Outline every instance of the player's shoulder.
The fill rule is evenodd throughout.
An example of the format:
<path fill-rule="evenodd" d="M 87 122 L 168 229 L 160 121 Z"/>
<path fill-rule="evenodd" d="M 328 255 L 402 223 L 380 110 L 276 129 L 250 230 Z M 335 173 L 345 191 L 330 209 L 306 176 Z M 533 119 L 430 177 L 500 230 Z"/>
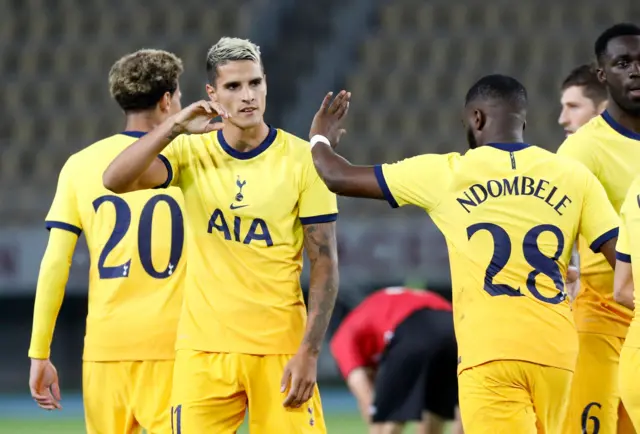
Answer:
<path fill-rule="evenodd" d="M 308 141 L 282 129 L 275 129 L 276 134 L 275 138 L 274 143 L 277 147 L 282 147 L 286 152 L 295 154 L 300 155 L 311 155 L 311 145 Z"/>
<path fill-rule="evenodd" d="M 63 170 L 91 170 L 95 169 L 97 164 L 103 163 L 108 164 L 110 161 L 109 156 L 112 154 L 116 155 L 125 146 L 131 143 L 132 138 L 121 134 L 115 134 L 92 143 L 84 148 L 70 155 L 63 166 Z"/>
<path fill-rule="evenodd" d="M 582 151 L 592 152 L 596 152 L 601 149 L 613 138 L 610 127 L 602 116 L 596 116 L 581 127 L 574 133 L 566 137 L 559 149 L 559 154 L 568 148 L 578 148 Z"/>

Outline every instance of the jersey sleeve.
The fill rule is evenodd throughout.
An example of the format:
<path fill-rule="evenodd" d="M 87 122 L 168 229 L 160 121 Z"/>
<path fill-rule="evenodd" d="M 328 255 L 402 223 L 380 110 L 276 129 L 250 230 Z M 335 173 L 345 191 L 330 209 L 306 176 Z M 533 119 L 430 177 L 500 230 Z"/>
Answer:
<path fill-rule="evenodd" d="M 451 165 L 454 154 L 439 155 L 435 154 L 426 154 L 406 159 L 392 164 L 386 164 L 374 166 L 375 175 L 385 198 L 393 208 L 406 205 L 415 205 L 430 211 L 437 207 L 445 190 L 443 186 L 450 178 L 452 171 Z"/>
<path fill-rule="evenodd" d="M 629 237 L 627 229 L 627 202 L 632 199 L 635 201 L 635 195 L 631 193 L 631 189 L 627 200 L 623 206 L 621 211 L 619 232 L 616 247 L 616 259 L 623 262 L 631 263 L 631 256 L 630 245 L 628 237 Z"/>
<path fill-rule="evenodd" d="M 557 154 L 563 156 L 567 157 L 580 162 L 588 168 L 591 173 L 598 175 L 598 159 L 594 152 L 594 147 L 590 145 L 589 139 L 583 134 L 576 133 L 568 136 L 558 149 Z"/>
<path fill-rule="evenodd" d="M 593 174 L 587 172 L 587 180 L 585 186 L 585 195 L 583 201 L 583 206 L 580 219 L 580 232 L 585 238 L 589 244 L 592 251 L 598 253 L 602 245 L 614 237 L 618 236 L 619 218 L 608 198 L 604 188 Z"/>
<path fill-rule="evenodd" d="M 354 369 L 366 366 L 366 357 L 361 345 L 362 340 L 361 336 L 363 329 L 356 311 L 353 311 L 345 318 L 331 340 L 330 346 L 331 352 L 337 364 L 340 371 L 345 379 Z"/>
<path fill-rule="evenodd" d="M 299 218 L 302 225 L 333 222 L 337 220 L 338 214 L 337 199 L 336 195 L 329 190 L 319 176 L 312 161 L 311 153 L 309 151 L 302 170 L 302 185 L 299 200 Z"/>
<path fill-rule="evenodd" d="M 59 175 L 55 196 L 45 220 L 45 225 L 48 230 L 55 228 L 65 230 L 80 236 L 82 231 L 82 227 L 74 183 L 73 184 L 74 169 L 73 156 L 64 165 Z"/>
<path fill-rule="evenodd" d="M 175 138 L 158 156 L 160 160 L 166 167 L 168 174 L 167 180 L 162 184 L 155 188 L 167 188 L 170 186 L 178 184 L 180 172 L 180 165 L 184 148 L 184 144 L 188 141 L 188 136 L 183 134 Z"/>

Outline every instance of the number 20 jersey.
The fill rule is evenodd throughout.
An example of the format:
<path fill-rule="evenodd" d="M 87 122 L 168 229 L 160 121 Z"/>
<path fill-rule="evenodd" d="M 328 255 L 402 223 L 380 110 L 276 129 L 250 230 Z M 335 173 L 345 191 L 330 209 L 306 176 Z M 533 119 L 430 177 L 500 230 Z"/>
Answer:
<path fill-rule="evenodd" d="M 61 170 L 54 200 L 46 219 L 46 228 L 72 231 L 79 235 L 84 231 L 90 256 L 88 312 L 83 360 L 88 361 L 169 360 L 174 358 L 175 339 L 182 299 L 182 288 L 185 265 L 183 199 L 180 189 L 149 190 L 117 195 L 103 188 L 102 175 L 106 168 L 117 155 L 144 133 L 124 132 L 97 142 L 70 157 Z"/>
<path fill-rule="evenodd" d="M 566 271 L 575 237 L 581 233 L 595 252 L 608 240 L 617 235 L 618 219 L 601 185 L 589 171 L 579 163 L 524 143 L 484 145 L 465 154 L 423 155 L 374 168 L 378 181 L 389 203 L 394 206 L 413 204 L 425 209 L 444 235 L 448 246 L 453 289 L 454 317 L 459 353 L 459 371 L 495 360 L 526 361 L 573 371 L 578 349 L 577 336 L 564 286 Z"/>

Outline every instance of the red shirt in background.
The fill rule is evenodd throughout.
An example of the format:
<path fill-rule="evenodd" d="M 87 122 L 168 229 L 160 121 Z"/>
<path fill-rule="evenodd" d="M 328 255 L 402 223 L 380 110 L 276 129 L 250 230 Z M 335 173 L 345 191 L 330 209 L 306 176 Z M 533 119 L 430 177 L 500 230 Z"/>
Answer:
<path fill-rule="evenodd" d="M 435 310 L 452 311 L 452 305 L 447 300 L 433 292 L 402 287 L 390 287 L 375 292 L 366 298 L 352 311 L 344 319 L 332 339 L 330 345 L 331 351 L 343 376 L 346 378 L 353 369 L 366 366 L 375 367 L 386 345 L 391 338 L 396 327 L 405 319 L 415 311 L 426 308 Z"/>

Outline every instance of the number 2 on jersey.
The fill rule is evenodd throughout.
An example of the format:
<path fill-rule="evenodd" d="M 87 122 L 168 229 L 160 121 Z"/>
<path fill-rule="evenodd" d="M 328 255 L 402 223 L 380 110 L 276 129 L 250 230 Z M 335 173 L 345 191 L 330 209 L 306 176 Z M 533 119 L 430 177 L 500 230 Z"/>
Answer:
<path fill-rule="evenodd" d="M 557 304 L 565 300 L 564 281 L 557 262 L 564 249 L 565 243 L 562 231 L 556 226 L 545 224 L 534 227 L 526 233 L 522 246 L 525 259 L 533 269 L 528 275 L 526 282 L 527 288 L 535 298 L 546 303 Z M 508 263 L 512 250 L 512 242 L 507 232 L 501 226 L 491 223 L 478 223 L 467 227 L 467 234 L 469 241 L 477 231 L 485 230 L 492 235 L 494 244 L 494 252 L 485 274 L 484 285 L 484 290 L 493 296 L 503 295 L 512 296 L 522 296 L 521 290 L 506 284 L 499 284 L 494 282 L 495 277 Z M 557 248 L 553 257 L 548 257 L 541 252 L 538 246 L 538 237 L 545 232 L 553 233 L 557 240 Z M 536 287 L 536 277 L 541 274 L 548 276 L 553 282 L 559 293 L 553 297 L 544 297 Z"/>
<path fill-rule="evenodd" d="M 159 279 L 163 279 L 170 276 L 180 260 L 184 243 L 184 237 L 183 216 L 178 203 L 170 195 L 160 194 L 153 197 L 144 205 L 140 217 L 138 232 L 138 249 L 141 265 L 149 276 Z M 98 271 L 100 279 L 107 279 L 128 277 L 131 259 L 124 263 L 116 266 L 105 266 L 106 259 L 112 251 L 124 238 L 131 224 L 131 209 L 123 198 L 113 195 L 106 195 L 98 198 L 92 203 L 96 213 L 104 203 L 111 203 L 115 210 L 115 223 L 113 231 L 104 246 L 98 260 Z M 151 256 L 152 249 L 151 242 L 153 215 L 156 205 L 160 202 L 165 202 L 169 207 L 171 218 L 171 245 L 169 263 L 163 271 L 157 271 L 153 264 Z"/>

